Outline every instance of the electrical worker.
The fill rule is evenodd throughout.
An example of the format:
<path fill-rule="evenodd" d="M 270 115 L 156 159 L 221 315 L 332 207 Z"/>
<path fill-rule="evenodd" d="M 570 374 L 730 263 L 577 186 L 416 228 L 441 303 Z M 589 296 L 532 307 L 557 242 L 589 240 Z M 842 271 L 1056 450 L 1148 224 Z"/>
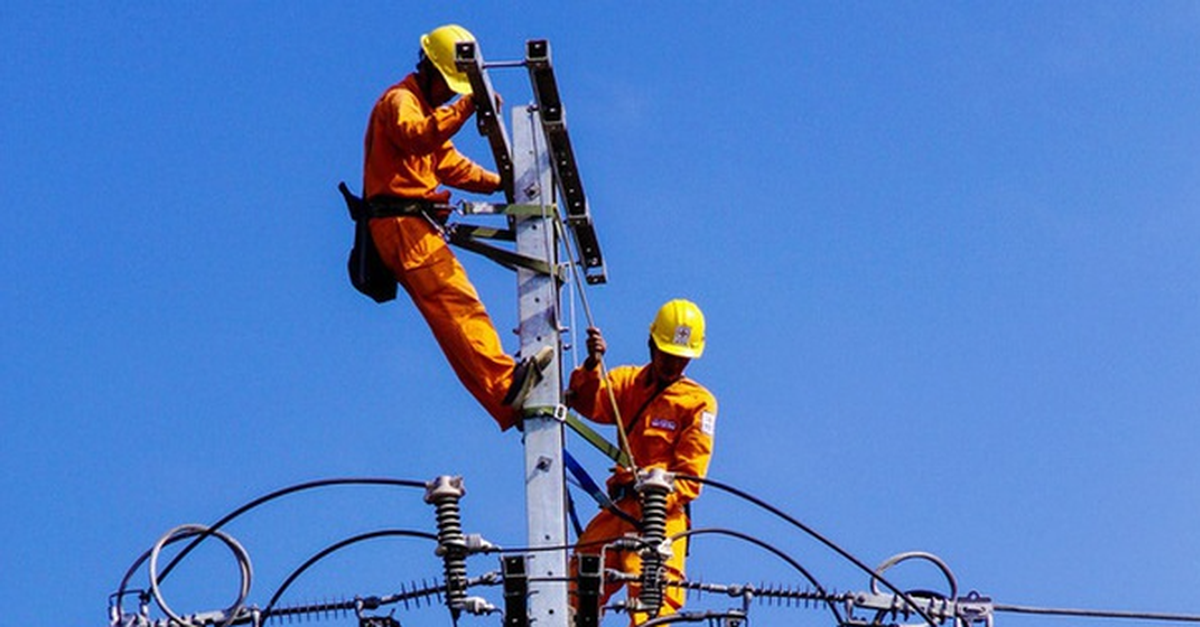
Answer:
<path fill-rule="evenodd" d="M 611 388 L 634 463 L 642 470 L 660 468 L 678 475 L 705 477 L 712 454 L 717 412 L 716 398 L 703 386 L 683 375 L 690 361 L 701 356 L 705 346 L 705 320 L 697 304 L 679 298 L 663 304 L 650 327 L 648 344 L 651 361 L 645 366 L 622 366 L 611 369 L 603 382 L 599 365 L 608 347 L 599 329 L 589 327 L 587 342 L 588 358 L 571 374 L 567 396 L 568 405 L 582 415 L 598 423 L 615 424 L 617 419 L 607 390 Z M 576 553 L 600 554 L 603 544 L 637 531 L 623 516 L 603 508 L 589 523 L 578 542 Z M 670 538 L 690 527 L 686 505 L 698 496 L 701 486 L 695 481 L 677 480 L 667 500 L 666 536 Z M 606 485 L 616 507 L 636 520 L 641 520 L 641 505 L 634 488 L 636 478 L 629 468 L 616 468 Z M 641 562 L 638 552 L 607 550 L 604 567 L 638 576 Z M 683 579 L 686 542 L 675 542 L 664 569 L 667 580 Z M 660 616 L 677 612 L 683 604 L 684 590 L 666 585 L 664 603 Z M 605 582 L 600 596 L 601 607 L 622 586 L 621 582 Z M 628 597 L 636 600 L 641 588 L 636 582 L 629 583 Z M 634 625 L 649 618 L 643 613 L 633 613 L 630 620 Z"/>
<path fill-rule="evenodd" d="M 462 155 L 450 141 L 476 110 L 468 77 L 455 66 L 455 44 L 476 41 L 473 35 L 460 25 L 443 25 L 421 37 L 417 70 L 386 90 L 374 105 L 365 137 L 363 196 L 376 215 L 400 208 L 408 215 L 372 218 L 368 227 L 382 259 L 420 311 L 461 382 L 505 431 L 518 422 L 520 400 L 553 354 L 549 346 L 519 364 L 503 350 L 497 331 L 470 280 L 444 239 L 436 221 L 447 217 L 433 215 L 432 205 L 448 203 L 451 193 L 439 184 L 477 193 L 492 193 L 501 187 L 501 177 Z"/>

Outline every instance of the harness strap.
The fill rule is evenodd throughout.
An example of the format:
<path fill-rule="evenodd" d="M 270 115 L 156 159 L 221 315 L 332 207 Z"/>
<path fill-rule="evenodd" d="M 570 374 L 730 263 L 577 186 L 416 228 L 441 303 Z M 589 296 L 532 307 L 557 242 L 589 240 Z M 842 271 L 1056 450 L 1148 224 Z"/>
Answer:
<path fill-rule="evenodd" d="M 384 217 L 429 216 L 431 212 L 448 211 L 452 209 L 451 205 L 435 203 L 424 199 L 412 199 L 387 196 L 378 196 L 365 200 L 351 192 L 343 180 L 337 187 L 345 200 L 352 220 L 358 221 Z"/>
<path fill-rule="evenodd" d="M 422 216 L 429 217 L 431 213 L 439 210 L 448 211 L 452 209 L 451 205 L 438 204 L 428 200 L 391 197 L 377 197 L 366 200 L 367 217 L 372 218 L 395 217 L 417 217 Z"/>
<path fill-rule="evenodd" d="M 567 450 L 563 449 L 564 465 L 576 479 L 581 487 L 603 508 L 637 528 L 641 529 L 641 522 L 620 509 L 615 504 L 572 455 Z"/>
<path fill-rule="evenodd" d="M 622 467 L 627 467 L 629 463 L 628 455 L 618 447 L 611 443 L 579 418 L 575 413 L 567 412 L 565 419 L 566 424 L 570 427 L 585 440 Z"/>
<path fill-rule="evenodd" d="M 566 496 L 568 515 L 576 534 L 576 538 L 582 536 L 584 529 L 579 519 L 575 506 L 574 498 L 567 491 Z"/>

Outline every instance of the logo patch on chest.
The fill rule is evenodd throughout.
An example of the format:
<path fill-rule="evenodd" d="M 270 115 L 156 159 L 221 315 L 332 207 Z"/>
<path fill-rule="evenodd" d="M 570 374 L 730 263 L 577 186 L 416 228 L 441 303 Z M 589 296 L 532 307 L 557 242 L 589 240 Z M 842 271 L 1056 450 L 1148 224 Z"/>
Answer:
<path fill-rule="evenodd" d="M 674 431 L 677 429 L 677 425 L 676 421 L 665 418 L 656 417 L 652 417 L 650 421 L 650 427 L 670 431 Z"/>

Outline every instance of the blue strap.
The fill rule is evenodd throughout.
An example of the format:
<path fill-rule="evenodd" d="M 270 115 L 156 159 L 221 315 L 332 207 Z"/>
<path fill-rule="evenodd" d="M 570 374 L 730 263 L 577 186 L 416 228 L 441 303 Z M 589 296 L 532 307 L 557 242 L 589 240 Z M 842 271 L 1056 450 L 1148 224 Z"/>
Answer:
<path fill-rule="evenodd" d="M 617 507 L 602 488 L 597 484 L 571 454 L 564 447 L 563 452 L 564 464 L 580 485 L 600 506 L 639 529 L 642 523 Z"/>
<path fill-rule="evenodd" d="M 563 453 L 565 466 L 577 480 L 581 488 L 585 490 L 600 506 L 608 508 L 614 505 L 605 492 L 590 476 L 574 457 L 564 448 Z"/>
<path fill-rule="evenodd" d="M 566 497 L 569 517 L 575 531 L 577 537 L 582 536 L 584 529 L 579 520 L 574 503 L 574 500 L 568 491 Z"/>

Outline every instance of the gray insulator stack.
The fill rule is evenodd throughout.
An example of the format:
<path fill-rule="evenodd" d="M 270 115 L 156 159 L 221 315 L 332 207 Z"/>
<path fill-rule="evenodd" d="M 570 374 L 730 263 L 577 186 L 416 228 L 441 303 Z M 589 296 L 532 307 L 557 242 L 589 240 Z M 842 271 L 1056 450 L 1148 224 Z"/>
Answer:
<path fill-rule="evenodd" d="M 669 547 L 664 548 L 666 536 L 667 497 L 673 490 L 673 474 L 659 468 L 653 468 L 640 474 L 636 488 L 641 499 L 642 509 L 642 537 L 644 544 L 641 553 L 642 560 L 640 579 L 641 588 L 639 598 L 640 609 L 653 617 L 658 615 L 664 600 L 663 570 L 664 566 L 664 550 L 669 551 Z"/>
<path fill-rule="evenodd" d="M 465 491 L 461 477 L 440 476 L 428 484 L 425 496 L 425 501 L 435 506 L 439 543 L 437 554 L 443 558 L 446 590 L 446 603 L 456 621 L 465 603 L 467 584 L 466 556 L 467 552 L 466 540 L 462 530 L 461 513 L 459 502 Z"/>

